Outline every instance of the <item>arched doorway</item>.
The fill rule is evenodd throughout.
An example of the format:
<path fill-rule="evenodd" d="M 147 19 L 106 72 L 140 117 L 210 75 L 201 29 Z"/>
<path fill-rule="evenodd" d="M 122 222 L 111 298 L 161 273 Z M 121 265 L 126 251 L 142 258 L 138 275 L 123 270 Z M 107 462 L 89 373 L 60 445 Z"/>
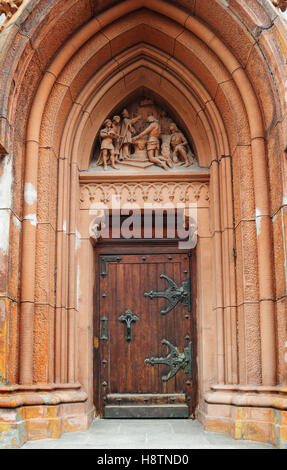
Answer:
<path fill-rule="evenodd" d="M 80 174 L 81 192 L 81 231 L 88 232 L 96 251 L 96 262 L 90 273 L 91 280 L 95 277 L 94 305 L 94 402 L 99 415 L 110 418 L 135 417 L 194 417 L 197 404 L 196 301 L 196 264 L 191 262 L 192 251 L 194 260 L 199 221 L 200 234 L 208 231 L 203 222 L 204 214 L 209 206 L 209 168 L 200 166 L 193 145 L 185 135 L 193 135 L 181 114 L 177 115 L 164 99 L 145 86 L 138 88 L 106 116 L 94 138 L 89 168 Z M 148 299 L 161 298 L 166 302 L 155 301 L 151 303 Z M 122 333 L 124 329 L 120 323 L 126 323 L 126 338 Z M 84 267 L 80 262 L 77 269 L 81 272 Z M 144 67 L 141 73 L 145 77 Z"/>
<path fill-rule="evenodd" d="M 27 402 L 53 413 L 51 406 L 57 406 L 57 434 L 62 432 L 62 421 L 70 430 L 86 427 L 94 415 L 93 353 L 94 347 L 93 320 L 94 309 L 93 294 L 95 275 L 94 243 L 90 233 L 94 201 L 109 203 L 110 196 L 120 194 L 126 203 L 139 203 L 160 200 L 196 203 L 198 211 L 198 233 L 196 273 L 198 396 L 197 416 L 207 428 L 232 433 L 235 437 L 263 438 L 260 433 L 250 431 L 253 421 L 264 424 L 264 439 L 271 440 L 279 419 L 284 419 L 285 402 L 281 402 L 282 386 L 286 381 L 284 346 L 286 339 L 286 320 L 283 313 L 284 290 L 282 286 L 283 271 L 277 274 L 275 261 L 281 256 L 273 247 L 272 240 L 283 236 L 278 224 L 283 221 L 284 162 L 272 158 L 279 147 L 282 154 L 284 134 L 279 109 L 281 105 L 265 62 L 267 54 L 262 54 L 245 22 L 254 24 L 254 16 L 245 4 L 235 2 L 242 24 L 235 21 L 232 8 L 213 1 L 214 21 L 199 3 L 188 10 L 179 2 L 140 0 L 121 2 L 90 17 L 90 7 L 68 13 L 64 2 L 56 2 L 66 29 L 59 28 L 62 48 L 48 50 L 45 42 L 55 29 L 51 5 L 49 25 L 40 31 L 37 41 L 40 45 L 37 58 L 22 37 L 17 39 L 28 54 L 14 58 L 25 80 L 17 88 L 10 81 L 12 97 L 7 106 L 9 117 L 14 116 L 17 108 L 23 110 L 24 122 L 15 117 L 17 132 L 9 131 L 19 163 L 15 168 L 15 216 L 12 227 L 16 245 L 12 250 L 21 253 L 21 264 L 12 256 L 15 272 L 20 272 L 20 295 L 14 288 L 17 305 L 11 304 L 12 328 L 3 328 L 2 342 L 8 345 L 8 330 L 11 334 L 12 353 L 4 352 L 3 372 L 5 403 L 14 406 L 8 383 L 16 384 L 23 417 L 27 422 L 27 436 L 33 439 L 33 420 L 26 408 Z M 144 91 L 160 105 L 166 108 L 196 155 L 198 167 L 191 171 L 156 168 L 127 169 L 118 171 L 93 169 L 94 143 L 105 119 L 129 106 Z M 216 24 L 221 14 L 245 44 L 240 51 L 225 31 L 220 33 Z M 272 16 L 264 1 L 259 7 L 262 37 L 269 28 L 262 27 Z M 280 199 L 275 195 L 274 174 L 280 175 Z M 5 174 L 12 174 L 11 152 L 5 160 Z M 260 78 L 259 69 L 267 70 L 264 84 Z M 87 2 L 72 2 L 75 9 Z M 33 73 L 27 71 L 33 56 Z M 34 30 L 34 23 L 22 23 Z M 51 405 L 41 391 L 47 392 Z"/>

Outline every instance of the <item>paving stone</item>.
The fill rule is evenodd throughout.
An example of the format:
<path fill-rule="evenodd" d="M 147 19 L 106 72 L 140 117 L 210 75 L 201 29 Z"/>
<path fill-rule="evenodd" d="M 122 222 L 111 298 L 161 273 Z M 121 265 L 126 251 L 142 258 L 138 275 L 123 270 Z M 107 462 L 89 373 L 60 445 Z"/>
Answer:
<path fill-rule="evenodd" d="M 87 431 L 63 434 L 60 439 L 47 439 L 27 442 L 21 449 L 209 449 L 273 449 L 274 447 L 270 444 L 259 443 L 251 441 L 235 440 L 231 437 L 227 435 L 209 432 L 205 431 L 200 423 L 195 420 L 104 420 L 96 419 Z"/>

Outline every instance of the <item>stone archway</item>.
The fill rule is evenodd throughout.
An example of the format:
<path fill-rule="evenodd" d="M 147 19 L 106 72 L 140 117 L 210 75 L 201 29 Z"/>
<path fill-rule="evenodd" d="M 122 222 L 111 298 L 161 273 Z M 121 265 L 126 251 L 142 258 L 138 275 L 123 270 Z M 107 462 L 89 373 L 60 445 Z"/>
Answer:
<path fill-rule="evenodd" d="M 108 178 L 98 181 L 88 173 L 93 141 L 106 115 L 141 87 L 145 87 L 169 104 L 194 146 L 201 166 L 210 169 L 172 183 L 203 186 L 209 183 L 210 208 L 203 193 L 198 249 L 199 375 L 199 401 L 198 416 L 207 428 L 229 432 L 238 437 L 272 440 L 275 418 L 271 407 L 284 411 L 286 398 L 280 398 L 286 375 L 283 347 L 286 340 L 286 327 L 277 276 L 274 289 L 274 264 L 280 253 L 273 253 L 272 237 L 278 237 L 277 212 L 281 207 L 268 181 L 276 173 L 271 154 L 281 147 L 278 126 L 272 127 L 279 115 L 280 101 L 271 86 L 262 99 L 257 71 L 250 73 L 244 47 L 240 53 L 222 40 L 210 18 L 201 19 L 192 13 L 162 1 L 143 0 L 134 2 L 126 1 L 98 14 L 71 37 L 63 37 L 61 49 L 53 57 L 49 54 L 42 74 L 34 58 L 36 93 L 27 118 L 25 145 L 19 143 L 18 158 L 25 147 L 24 200 L 21 241 L 21 286 L 19 324 L 15 312 L 11 324 L 13 351 L 5 361 L 12 367 L 1 390 L 5 395 L 3 405 L 20 408 L 27 425 L 27 438 L 37 437 L 32 416 L 24 405 L 39 405 L 47 414 L 56 411 L 57 415 L 43 420 L 42 435 L 49 435 L 52 421 L 57 425 L 53 435 L 59 435 L 65 429 L 78 429 L 87 426 L 93 415 L 91 374 L 92 340 L 91 334 L 92 296 L 92 277 L 91 246 L 84 204 L 80 199 L 82 189 L 114 182 Z M 251 36 L 246 35 L 250 62 L 266 65 Z M 247 431 L 253 422 L 253 411 L 257 414 L 256 423 L 264 428 L 264 435 Z M 265 1 L 260 17 L 261 25 L 273 16 Z M 21 97 L 17 88 L 9 112 L 12 116 Z M 89 266 L 90 280 L 80 276 L 82 264 Z M 134 184 L 157 184 L 142 175 Z M 241 16 L 251 22 L 254 16 L 242 7 Z M 18 393 L 15 401 L 9 382 L 15 382 Z M 238 25 L 230 20 L 242 38 L 246 38 Z M 214 5 L 227 19 L 230 12 Z M 13 231 L 19 247 L 16 221 Z M 126 181 L 117 181 L 124 189 Z M 3 328 L 4 343 L 8 332 Z M 19 123 L 18 133 L 25 132 Z M 266 408 L 270 418 L 264 419 Z M 198 6 L 197 15 L 204 15 Z M 21 67 L 27 67 L 28 57 Z M 48 29 L 54 27 L 52 18 Z M 245 417 L 238 418 L 239 410 Z M 13 137 L 17 148 L 17 136 Z M 19 340 L 19 356 L 16 345 Z"/>
<path fill-rule="evenodd" d="M 206 155 L 202 150 L 202 166 L 193 174 L 166 174 L 158 173 L 146 174 L 142 172 L 131 174 L 122 171 L 117 175 L 107 173 L 101 174 L 89 170 L 89 166 L 94 140 L 103 122 L 103 115 L 100 110 L 105 109 L 106 116 L 112 115 L 116 106 L 120 105 L 125 106 L 124 100 L 128 100 L 133 91 L 141 90 L 143 85 L 159 99 L 159 95 L 155 92 L 156 86 L 152 91 L 148 75 L 151 77 L 151 85 L 154 77 L 150 68 L 145 69 L 146 63 L 140 64 L 140 70 L 136 61 L 134 68 L 137 74 L 139 69 L 142 79 L 135 78 L 135 90 L 129 89 L 118 95 L 117 103 L 110 98 L 115 95 L 113 82 L 117 82 L 117 77 L 113 78 L 110 90 L 105 93 L 105 99 L 104 104 L 100 93 L 91 105 L 96 121 L 91 135 L 89 120 L 86 113 L 81 116 L 82 121 L 75 131 L 80 130 L 81 134 L 73 139 L 78 146 L 71 154 L 78 158 L 83 154 L 83 160 L 80 173 L 74 172 L 74 181 L 70 184 L 74 189 L 79 184 L 80 198 L 80 213 L 76 207 L 73 218 L 75 222 L 75 230 L 79 251 L 76 259 L 73 251 L 70 256 L 73 261 L 75 267 L 71 272 L 71 277 L 66 281 L 68 285 L 74 284 L 76 296 L 76 271 L 83 273 L 80 282 L 79 288 L 80 292 L 89 291 L 89 295 L 81 296 L 82 308 L 85 313 L 81 317 L 86 329 L 83 339 L 80 373 L 80 382 L 84 383 L 87 377 L 91 377 L 91 372 L 87 371 L 86 356 L 90 356 L 89 364 L 91 368 L 92 353 L 91 338 L 88 342 L 87 334 L 92 327 L 94 273 L 93 254 L 93 244 L 90 237 L 90 226 L 95 216 L 95 203 L 105 203 L 109 208 L 112 201 L 112 194 L 121 195 L 123 205 L 131 201 L 131 192 L 133 193 L 132 201 L 141 208 L 144 202 L 153 203 L 157 200 L 180 202 L 183 193 L 188 194 L 184 203 L 198 203 L 199 232 L 202 237 L 199 250 L 198 266 L 201 266 L 203 279 L 201 286 L 204 291 L 204 285 L 211 281 L 210 258 L 211 251 L 208 247 L 212 243 L 208 224 L 209 192 L 208 186 L 209 170 L 204 165 Z M 136 58 L 143 53 L 147 54 L 145 45 L 141 44 L 132 50 L 132 57 Z M 71 129 L 71 122 L 76 121 L 76 117 L 71 112 L 71 116 L 66 123 L 66 129 Z M 197 136 L 194 141 L 195 148 L 202 149 L 202 145 Z M 190 106 L 190 102 L 194 102 L 194 98 L 189 94 L 185 104 Z M 184 122 L 184 115 L 178 111 L 180 122 Z M 167 103 L 165 94 L 160 101 Z M 141 198 L 140 193 L 148 194 L 146 198 Z M 65 224 L 64 220 L 59 220 L 59 226 Z M 191 127 L 187 118 L 184 125 Z M 155 192 L 161 191 L 161 196 L 156 196 Z M 173 108 L 173 102 L 166 106 Z M 107 75 L 112 74 L 107 67 Z M 73 242 L 70 249 L 74 250 Z M 98 86 L 96 78 L 94 83 Z"/>

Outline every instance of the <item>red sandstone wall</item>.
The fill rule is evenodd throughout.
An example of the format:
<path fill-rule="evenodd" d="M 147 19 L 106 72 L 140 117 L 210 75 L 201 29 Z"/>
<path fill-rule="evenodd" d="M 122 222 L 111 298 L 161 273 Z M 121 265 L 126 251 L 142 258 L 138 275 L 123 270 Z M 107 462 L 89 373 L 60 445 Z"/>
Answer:
<path fill-rule="evenodd" d="M 99 2 L 84 0 L 62 1 L 32 0 L 0 34 L 0 140 L 2 152 L 0 174 L 0 234 L 0 376 L 2 385 L 77 382 L 77 370 L 73 348 L 68 350 L 68 340 L 74 333 L 68 327 L 69 310 L 77 314 L 74 287 L 68 291 L 69 278 L 75 286 L 74 254 L 71 248 L 75 240 L 78 204 L 77 167 L 87 168 L 94 132 L 101 123 L 101 115 L 112 109 L 114 96 L 120 101 L 143 82 L 171 103 L 180 88 L 181 97 L 176 98 L 178 112 L 183 112 L 203 165 L 211 164 L 211 203 L 210 224 L 214 242 L 212 268 L 214 282 L 207 294 L 216 320 L 214 326 L 217 344 L 200 364 L 202 391 L 213 382 L 248 385 L 286 385 L 287 376 L 286 253 L 286 153 L 287 144 L 286 107 L 286 29 L 279 15 L 269 2 L 230 0 L 227 8 L 219 2 L 194 2 L 176 1 L 165 4 L 159 1 Z M 151 48 L 147 62 L 138 64 L 139 42 L 145 42 Z M 87 101 L 98 89 L 102 89 L 102 101 L 94 100 L 89 109 Z M 132 63 L 137 64 L 133 71 L 128 68 L 124 56 L 130 47 Z M 118 72 L 118 80 L 104 85 L 103 76 L 109 77 Z M 216 358 L 216 374 L 212 375 L 209 361 L 213 354 Z M 65 124 L 70 118 L 72 132 L 65 135 Z M 68 225 L 68 234 L 63 228 L 64 220 Z M 79 359 L 85 363 L 87 351 Z M 150 65 L 152 55 L 157 68 Z M 202 341 L 202 353 L 207 343 Z M 107 8 L 117 3 L 116 9 Z M 174 73 L 181 83 L 175 82 Z"/>

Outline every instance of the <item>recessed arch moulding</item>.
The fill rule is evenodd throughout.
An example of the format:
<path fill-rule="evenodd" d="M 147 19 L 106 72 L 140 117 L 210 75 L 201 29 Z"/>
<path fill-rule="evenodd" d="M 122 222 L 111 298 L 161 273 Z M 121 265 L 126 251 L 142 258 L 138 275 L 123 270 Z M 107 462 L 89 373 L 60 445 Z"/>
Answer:
<path fill-rule="evenodd" d="M 147 1 L 124 1 L 93 18 L 66 40 L 63 32 L 62 47 L 45 66 L 43 56 L 33 59 L 34 83 L 37 88 L 27 119 L 24 176 L 22 183 L 15 186 L 14 201 L 24 196 L 23 209 L 19 200 L 11 213 L 11 253 L 21 252 L 21 280 L 19 298 L 17 282 L 14 297 L 20 302 L 17 310 L 7 296 L 10 339 L 4 325 L 1 331 L 1 346 L 10 343 L 10 349 L 3 347 L 1 405 L 4 415 L 7 408 L 15 410 L 14 419 L 17 425 L 17 409 L 26 423 L 27 435 L 21 439 L 60 435 L 64 430 L 85 429 L 94 415 L 92 373 L 93 349 L 92 319 L 93 315 L 93 247 L 89 233 L 91 196 L 96 187 L 122 189 L 127 187 L 161 185 L 168 199 L 169 189 L 185 185 L 198 203 L 199 236 L 196 251 L 197 260 L 198 402 L 197 415 L 208 429 L 231 433 L 236 437 L 275 442 L 275 416 L 280 416 L 283 437 L 287 403 L 282 389 L 286 382 L 286 366 L 284 352 L 286 333 L 284 271 L 277 245 L 283 249 L 282 219 L 284 214 L 282 153 L 280 100 L 273 88 L 269 88 L 268 99 L 273 101 L 280 118 L 269 119 L 271 114 L 256 91 L 246 62 L 243 67 L 234 50 L 201 19 L 171 3 Z M 144 88 L 170 110 L 193 146 L 201 168 L 181 178 L 173 174 L 119 175 L 116 180 L 108 173 L 101 179 L 88 171 L 94 139 L 105 118 Z M 24 131 L 19 124 L 14 133 L 14 159 L 22 160 L 22 145 L 16 135 Z M 276 199 L 272 188 L 275 172 L 280 178 L 281 200 Z M 36 405 L 47 414 L 38 429 L 35 424 Z M 255 80 L 258 63 L 265 69 L 264 57 L 257 54 L 253 64 Z M 261 14 L 266 20 L 273 10 L 261 5 Z M 56 20 L 51 11 L 45 35 Z M 249 33 L 250 56 L 257 46 Z M 230 14 L 215 2 L 215 13 Z M 16 89 L 12 112 L 21 101 Z M 242 22 L 253 21 L 241 8 Z M 251 423 L 261 432 L 249 432 Z M 21 181 L 19 169 L 15 169 L 17 177 Z M 9 167 L 9 154 L 4 165 Z M 9 138 L 5 145 L 9 153 Z"/>

